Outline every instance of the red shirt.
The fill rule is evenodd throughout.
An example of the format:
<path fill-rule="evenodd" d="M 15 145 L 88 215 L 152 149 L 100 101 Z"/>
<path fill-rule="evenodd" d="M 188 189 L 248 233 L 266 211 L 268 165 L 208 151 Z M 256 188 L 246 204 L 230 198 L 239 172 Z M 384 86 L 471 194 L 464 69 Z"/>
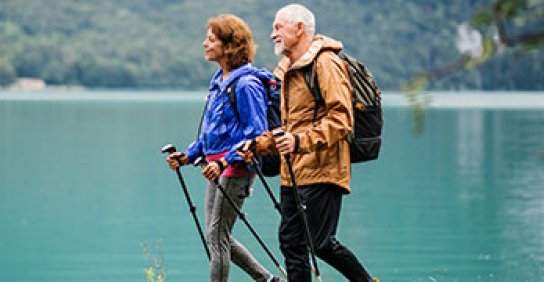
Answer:
<path fill-rule="evenodd" d="M 250 173 L 249 172 L 243 162 L 236 162 L 232 165 L 230 165 L 223 171 L 222 176 L 232 177 L 237 176 L 246 176 Z M 208 162 L 210 162 L 221 159 L 224 155 L 228 153 L 230 151 L 226 150 L 228 151 L 221 152 L 216 154 L 206 155 L 206 158 Z"/>

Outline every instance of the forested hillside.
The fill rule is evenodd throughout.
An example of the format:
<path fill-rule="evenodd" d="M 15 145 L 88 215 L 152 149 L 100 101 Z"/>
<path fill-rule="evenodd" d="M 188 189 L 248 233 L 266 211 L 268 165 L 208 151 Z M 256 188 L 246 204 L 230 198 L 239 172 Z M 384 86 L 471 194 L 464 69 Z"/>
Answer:
<path fill-rule="evenodd" d="M 226 1 L 214 0 L 193 1 L 187 0 L 97 0 L 93 1 L 59 0 L 38 1 L 0 0 L 0 84 L 7 85 L 19 77 L 43 78 L 48 84 L 82 85 L 87 87 L 168 88 L 203 89 L 217 65 L 204 61 L 201 43 L 204 37 L 206 21 L 209 17 L 222 13 L 233 13 L 245 19 L 253 29 L 258 45 L 256 65 L 272 68 L 276 61 L 269 38 L 273 18 L 276 11 L 288 2 L 247 0 Z M 468 22 L 476 11 L 489 6 L 491 1 L 479 0 L 464 1 L 434 0 L 347 0 L 323 1 L 303 1 L 317 16 L 317 31 L 343 41 L 346 51 L 363 60 L 371 69 L 384 89 L 395 90 L 417 74 L 453 61 L 460 54 L 455 47 L 456 27 L 463 22 Z M 527 90 L 544 89 L 544 52 L 541 48 L 528 52 L 508 49 L 474 69 L 460 72 L 450 77 L 431 83 L 430 89 L 484 89 L 488 90 L 507 89 Z"/>

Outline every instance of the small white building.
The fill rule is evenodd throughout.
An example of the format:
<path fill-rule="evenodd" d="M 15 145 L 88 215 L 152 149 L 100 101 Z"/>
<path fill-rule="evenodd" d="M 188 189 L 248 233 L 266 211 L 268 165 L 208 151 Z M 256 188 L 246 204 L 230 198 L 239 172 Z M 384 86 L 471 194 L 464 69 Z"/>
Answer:
<path fill-rule="evenodd" d="M 30 90 L 42 90 L 46 88 L 46 84 L 44 80 L 40 79 L 32 78 L 20 78 L 14 83 L 7 87 L 11 89 Z"/>

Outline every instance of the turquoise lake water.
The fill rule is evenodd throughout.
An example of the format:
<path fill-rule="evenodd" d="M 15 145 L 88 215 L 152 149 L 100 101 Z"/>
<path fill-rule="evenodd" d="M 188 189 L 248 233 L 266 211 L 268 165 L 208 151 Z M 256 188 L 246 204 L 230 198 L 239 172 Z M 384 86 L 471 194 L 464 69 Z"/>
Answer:
<path fill-rule="evenodd" d="M 202 93 L 105 91 L 13 93 L 0 91 L 0 281 L 145 281 L 144 269 L 152 264 L 148 258 L 158 258 L 168 274 L 167 281 L 208 281 L 208 267 L 206 258 L 175 174 L 168 169 L 160 148 L 168 142 L 183 148 L 194 139 L 203 103 Z M 352 194 L 344 198 L 338 238 L 354 251 L 369 271 L 383 281 L 544 281 L 544 93 L 466 93 L 462 95 L 436 94 L 435 106 L 426 110 L 423 134 L 414 135 L 412 114 L 401 96 L 386 95 L 384 142 L 379 160 L 353 166 Z M 248 219 L 282 263 L 276 235 L 279 218 L 261 184 L 257 180 L 253 194 L 243 207 Z M 195 167 L 185 167 L 182 172 L 202 222 L 205 182 Z M 274 265 L 242 223 L 238 221 L 234 233 L 266 267 L 277 273 Z M 337 272 L 320 262 L 323 281 L 345 281 Z M 251 281 L 245 274 L 233 266 L 230 281 Z M 152 248 L 150 257 L 143 251 L 142 243 Z M 277 193 L 278 181 L 273 177 L 269 182 Z"/>

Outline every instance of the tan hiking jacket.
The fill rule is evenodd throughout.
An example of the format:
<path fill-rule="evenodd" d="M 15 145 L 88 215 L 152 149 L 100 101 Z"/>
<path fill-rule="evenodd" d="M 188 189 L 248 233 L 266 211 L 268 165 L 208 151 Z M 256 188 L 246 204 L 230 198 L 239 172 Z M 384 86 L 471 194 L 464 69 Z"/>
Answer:
<path fill-rule="evenodd" d="M 335 54 L 343 48 L 341 42 L 321 35 L 317 35 L 308 51 L 298 60 L 291 65 L 288 58 L 284 57 L 279 63 L 274 73 L 282 82 L 281 109 L 282 129 L 298 136 L 299 141 L 296 149 L 291 158 L 296 181 L 298 186 L 322 183 L 332 183 L 344 188 L 347 194 L 350 190 L 350 163 L 349 144 L 344 138 L 352 129 L 353 119 L 351 97 L 351 88 L 348 73 L 343 60 Z M 315 99 L 305 82 L 303 69 L 313 61 L 317 54 L 319 55 L 315 65 L 320 89 L 325 105 L 319 107 L 316 121 L 314 117 Z M 275 149 L 271 143 L 270 137 L 263 137 L 258 143 L 258 152 L 269 153 Z M 281 186 L 292 186 L 285 160 L 282 157 L 281 172 Z"/>

